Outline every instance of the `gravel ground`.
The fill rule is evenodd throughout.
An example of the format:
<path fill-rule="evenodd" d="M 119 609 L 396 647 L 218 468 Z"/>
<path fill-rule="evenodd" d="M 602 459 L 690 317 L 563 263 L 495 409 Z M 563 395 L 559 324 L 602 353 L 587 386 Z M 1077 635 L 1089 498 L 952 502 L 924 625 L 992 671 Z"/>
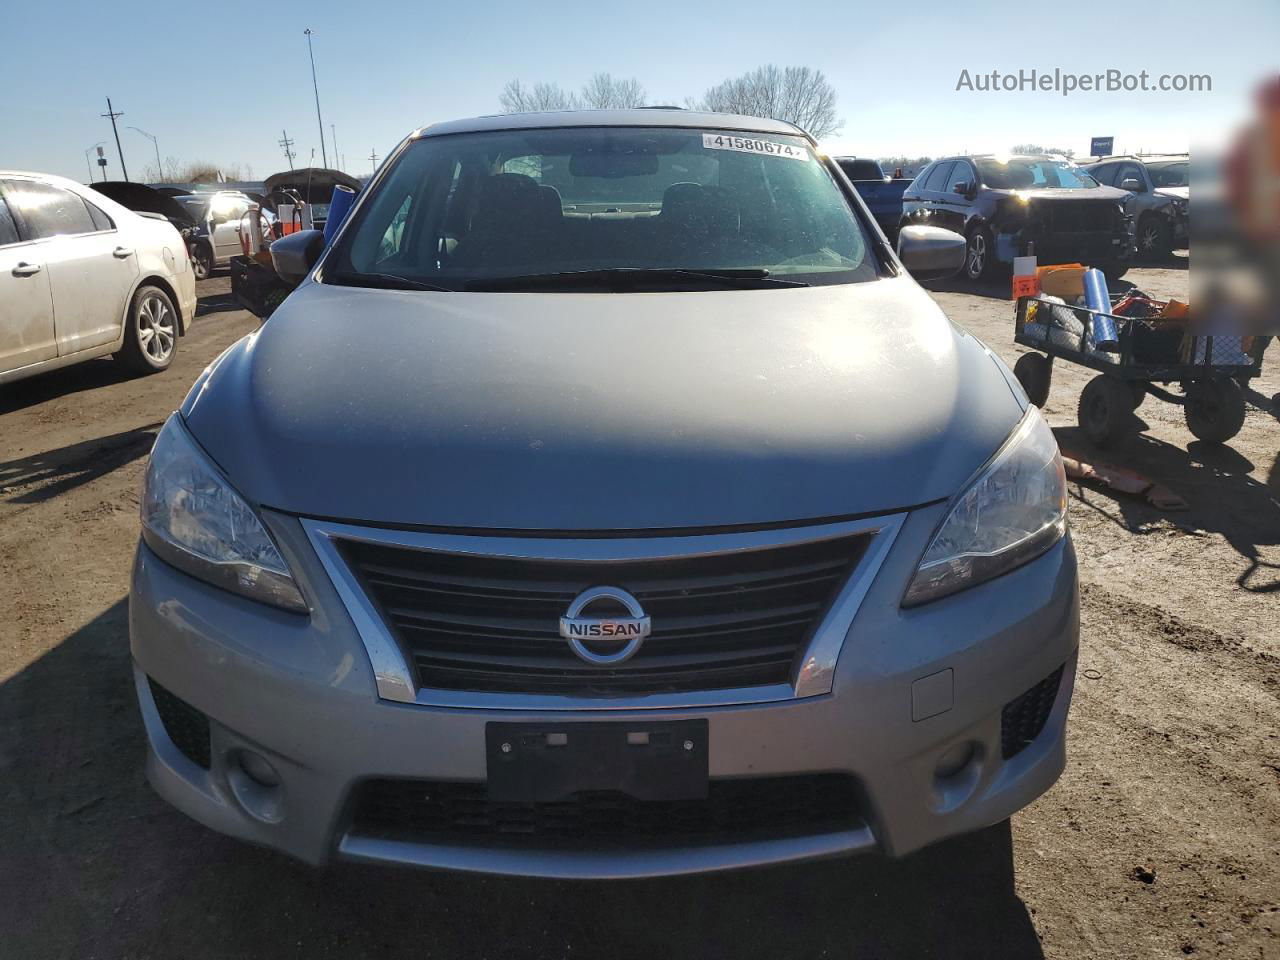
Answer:
<path fill-rule="evenodd" d="M 500 880 L 336 865 L 323 873 L 217 836 L 186 819 L 152 795 L 141 774 L 142 737 L 129 676 L 124 602 L 143 462 L 156 430 L 207 361 L 258 324 L 231 304 L 225 277 L 201 284 L 201 317 L 168 374 L 130 381 L 109 361 L 98 361 L 0 389 L 0 876 L 0 956 L 6 958 L 419 957 L 1175 957 L 1280 958 L 1280 424 L 1275 413 L 1255 409 L 1231 447 L 1215 450 L 1192 440 L 1176 407 L 1149 399 L 1138 411 L 1148 430 L 1105 457 L 1157 478 L 1189 501 L 1185 512 L 1162 513 L 1133 497 L 1075 487 L 1070 511 L 1083 577 L 1082 653 L 1070 729 L 1070 764 L 1058 786 L 1007 824 L 894 861 L 873 857 L 705 878 L 600 884 Z M 934 292 L 948 313 L 1012 364 L 1011 304 L 998 293 L 944 284 Z M 1047 413 L 1064 446 L 1093 455 L 1074 427 L 1076 401 L 1089 371 L 1058 364 Z M 1155 295 L 1186 295 L 1187 271 L 1177 265 L 1132 271 L 1128 279 Z M 1258 400 L 1280 390 L 1280 354 L 1258 386 Z"/>

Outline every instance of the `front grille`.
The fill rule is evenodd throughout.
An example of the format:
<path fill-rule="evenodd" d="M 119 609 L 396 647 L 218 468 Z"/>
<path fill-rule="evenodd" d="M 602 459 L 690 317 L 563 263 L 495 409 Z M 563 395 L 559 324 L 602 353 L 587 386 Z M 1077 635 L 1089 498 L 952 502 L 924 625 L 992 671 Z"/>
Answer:
<path fill-rule="evenodd" d="M 1060 666 L 1056 671 L 1016 698 L 1005 705 L 1002 711 L 1002 722 L 1001 733 L 1003 758 L 1008 759 L 1019 753 L 1034 741 L 1043 730 L 1054 705 L 1064 670 Z"/>
<path fill-rule="evenodd" d="M 704 556 L 604 563 L 462 555 L 350 541 L 343 544 L 347 562 L 356 571 L 417 670 L 419 687 L 454 690 L 572 695 L 618 695 L 729 689 L 790 682 L 795 663 L 866 546 L 867 534 L 785 546 Z M 652 619 L 652 631 L 637 654 L 623 664 L 607 667 L 589 665 L 575 656 L 559 633 L 559 619 L 580 591 L 602 584 L 629 590 Z"/>
<path fill-rule="evenodd" d="M 863 824 L 857 781 L 842 773 L 767 778 L 711 780 L 706 800 L 641 801 L 618 792 L 582 792 L 556 802 L 500 803 L 489 801 L 485 783 L 406 780 L 369 780 L 357 787 L 352 806 L 352 834 L 407 841 L 569 847 L 598 847 L 611 841 L 653 846 L 783 838 L 860 828 Z"/>
<path fill-rule="evenodd" d="M 198 710 L 185 702 L 150 678 L 148 680 L 153 700 L 162 723 L 168 736 L 181 753 L 198 766 L 207 770 L 211 765 L 210 728 L 208 718 Z"/>
<path fill-rule="evenodd" d="M 1110 233 L 1118 228 L 1119 211 L 1116 204 L 1075 201 L 1049 201 L 1044 203 L 1039 212 L 1044 231 L 1051 233 Z"/>

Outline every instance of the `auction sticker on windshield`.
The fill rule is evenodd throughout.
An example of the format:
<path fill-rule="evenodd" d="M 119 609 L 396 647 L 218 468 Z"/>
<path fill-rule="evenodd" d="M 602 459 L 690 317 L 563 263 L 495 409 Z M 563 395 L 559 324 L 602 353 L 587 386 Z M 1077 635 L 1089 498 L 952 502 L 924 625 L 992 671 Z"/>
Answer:
<path fill-rule="evenodd" d="M 804 161 L 810 160 L 807 148 L 782 143 L 733 135 L 703 133 L 703 145 L 705 149 L 718 149 L 782 157 Z"/>

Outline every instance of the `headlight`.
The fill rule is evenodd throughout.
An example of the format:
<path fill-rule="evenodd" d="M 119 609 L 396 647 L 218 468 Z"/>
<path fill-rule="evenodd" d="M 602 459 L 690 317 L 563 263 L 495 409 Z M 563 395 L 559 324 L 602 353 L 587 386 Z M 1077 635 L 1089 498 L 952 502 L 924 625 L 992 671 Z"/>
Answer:
<path fill-rule="evenodd" d="M 1067 493 L 1065 473 L 1054 436 L 1035 406 L 1029 406 L 1021 422 L 1001 449 L 951 505 L 949 513 L 934 536 L 903 599 L 903 606 L 912 606 L 942 597 L 997 577 L 1043 554 L 1066 533 Z"/>
<path fill-rule="evenodd" d="M 254 512 L 202 453 L 184 429 L 178 414 L 172 415 L 161 430 L 150 457 L 141 498 L 142 539 L 159 556 L 190 575 L 250 598 L 297 612 L 306 612 L 307 606 L 275 544 Z"/>

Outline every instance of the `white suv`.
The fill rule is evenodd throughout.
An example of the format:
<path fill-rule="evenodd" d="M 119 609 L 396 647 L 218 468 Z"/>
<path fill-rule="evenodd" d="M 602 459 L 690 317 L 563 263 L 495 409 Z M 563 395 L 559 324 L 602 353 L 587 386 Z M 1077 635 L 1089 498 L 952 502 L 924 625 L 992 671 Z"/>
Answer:
<path fill-rule="evenodd" d="M 0 384 L 111 353 L 140 373 L 158 372 L 170 366 L 177 347 L 177 337 L 185 333 L 195 315 L 195 282 L 182 237 L 166 220 L 139 215 L 73 181 L 49 175 L 0 171 Z"/>

